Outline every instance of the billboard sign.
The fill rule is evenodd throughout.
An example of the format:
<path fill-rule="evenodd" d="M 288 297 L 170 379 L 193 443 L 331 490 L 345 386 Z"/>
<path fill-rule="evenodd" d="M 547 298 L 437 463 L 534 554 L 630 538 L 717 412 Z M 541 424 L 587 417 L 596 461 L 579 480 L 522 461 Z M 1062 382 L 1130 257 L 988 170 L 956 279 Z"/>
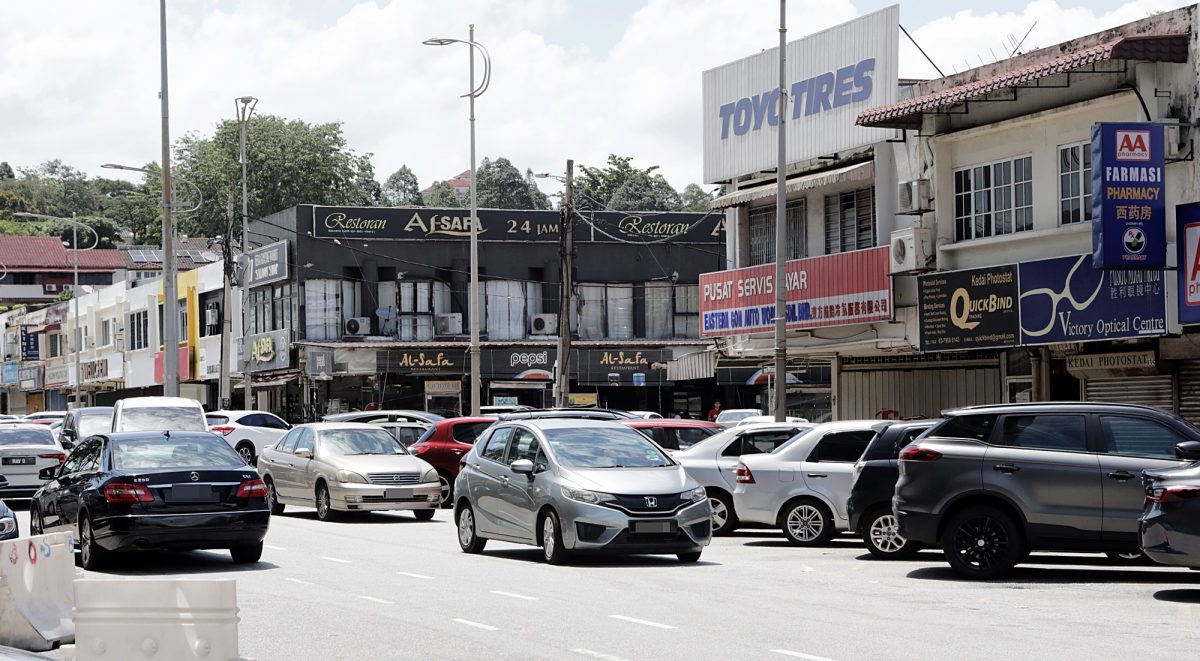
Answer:
<path fill-rule="evenodd" d="M 29 325 L 21 325 L 20 331 L 21 361 L 36 361 L 40 360 L 40 355 L 39 334 L 32 331 L 33 326 Z"/>
<path fill-rule="evenodd" d="M 787 261 L 785 274 L 787 329 L 796 330 L 890 320 L 892 316 L 892 295 L 889 274 L 889 247 L 883 247 Z M 774 328 L 775 304 L 775 266 L 771 264 L 704 274 L 700 276 L 701 337 L 710 337 L 769 332 Z"/>
<path fill-rule="evenodd" d="M 922 275 L 918 279 L 921 351 L 952 351 L 1013 346 L 1018 343 L 1020 332 L 1018 309 L 1019 291 L 1015 264 L 975 269 Z"/>
<path fill-rule="evenodd" d="M 285 240 L 263 246 L 252 251 L 248 254 L 249 262 L 249 268 L 245 276 L 245 286 L 254 287 L 288 279 L 289 275 L 288 264 L 288 242 Z"/>
<path fill-rule="evenodd" d="M 1178 261 L 1178 308 L 1180 324 L 1200 324 L 1200 202 L 1176 205 L 1176 241 Z"/>
<path fill-rule="evenodd" d="M 1166 267 L 1166 214 L 1164 173 L 1165 145 L 1163 125 L 1151 123 L 1097 123 L 1092 126 L 1092 142 L 1093 266 L 1100 269 L 1129 268 L 1134 270 Z"/>

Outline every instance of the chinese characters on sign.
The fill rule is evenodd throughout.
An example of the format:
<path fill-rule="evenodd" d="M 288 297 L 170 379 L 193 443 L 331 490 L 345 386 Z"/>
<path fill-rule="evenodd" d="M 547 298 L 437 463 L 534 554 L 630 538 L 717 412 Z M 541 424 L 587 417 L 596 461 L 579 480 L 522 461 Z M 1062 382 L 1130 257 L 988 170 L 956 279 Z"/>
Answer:
<path fill-rule="evenodd" d="M 1162 124 L 1146 123 L 1121 124 L 1097 123 L 1092 127 L 1093 199 L 1093 267 L 1100 269 L 1130 268 L 1135 269 L 1160 268 L 1166 266 L 1165 253 L 1166 242 L 1165 229 L 1166 216 L 1164 172 L 1165 156 L 1164 130 Z"/>

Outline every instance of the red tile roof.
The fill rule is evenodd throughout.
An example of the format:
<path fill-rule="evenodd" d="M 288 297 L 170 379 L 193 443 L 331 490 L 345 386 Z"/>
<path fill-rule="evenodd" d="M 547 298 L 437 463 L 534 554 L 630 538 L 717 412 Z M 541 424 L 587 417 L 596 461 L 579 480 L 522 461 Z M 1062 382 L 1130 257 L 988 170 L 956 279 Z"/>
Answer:
<path fill-rule="evenodd" d="M 13 271 L 50 270 L 72 270 L 74 255 L 63 246 L 62 242 L 58 237 L 36 236 L 0 236 L 0 264 Z M 92 271 L 114 271 L 125 268 L 123 260 L 118 250 L 102 249 L 79 251 L 79 265 L 81 270 Z"/>

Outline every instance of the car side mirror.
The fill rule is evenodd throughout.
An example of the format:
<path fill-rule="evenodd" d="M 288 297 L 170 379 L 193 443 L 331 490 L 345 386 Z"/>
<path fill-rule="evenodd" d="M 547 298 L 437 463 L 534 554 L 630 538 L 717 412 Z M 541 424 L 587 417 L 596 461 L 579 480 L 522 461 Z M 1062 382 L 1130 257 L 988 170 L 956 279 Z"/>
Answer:
<path fill-rule="evenodd" d="M 509 467 L 513 473 L 525 475 L 531 479 L 532 479 L 534 472 L 534 466 L 533 462 L 527 459 L 519 459 L 512 462 Z"/>
<path fill-rule="evenodd" d="M 44 481 L 48 481 L 53 479 L 56 477 L 58 468 L 56 465 L 52 467 L 47 467 L 40 470 L 38 474 L 39 478 Z"/>
<path fill-rule="evenodd" d="M 64 450 L 72 450 L 76 445 L 71 441 L 64 438 L 60 439 L 60 444 Z"/>
<path fill-rule="evenodd" d="M 1175 445 L 1175 453 L 1177 457 L 1182 460 L 1189 460 L 1191 461 L 1200 460 L 1200 441 L 1183 441 Z"/>
<path fill-rule="evenodd" d="M 297 457 L 304 459 L 312 459 L 312 451 L 307 448 L 299 448 L 294 450 L 293 454 Z"/>

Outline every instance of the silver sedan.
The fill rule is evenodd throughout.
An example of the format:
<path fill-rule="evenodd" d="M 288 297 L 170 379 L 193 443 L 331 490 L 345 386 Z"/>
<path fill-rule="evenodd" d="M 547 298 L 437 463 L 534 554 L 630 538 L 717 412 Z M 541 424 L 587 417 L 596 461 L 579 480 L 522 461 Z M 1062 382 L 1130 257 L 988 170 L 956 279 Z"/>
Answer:
<path fill-rule="evenodd" d="M 649 439 L 629 427 L 607 421 L 572 419 L 532 419 L 497 423 L 483 434 L 465 458 L 465 466 L 455 481 L 455 513 L 460 547 L 466 553 L 480 553 L 489 539 L 541 546 L 547 563 L 562 564 L 575 552 L 592 551 L 616 553 L 676 554 L 681 562 L 696 562 L 711 538 L 711 514 L 705 490 L 687 475 L 684 469 Z"/>
<path fill-rule="evenodd" d="M 313 423 L 294 427 L 275 445 L 265 449 L 259 457 L 258 468 L 266 486 L 272 514 L 281 514 L 287 504 L 316 507 L 319 520 L 332 520 L 341 511 L 412 510 L 419 520 L 432 520 L 440 501 L 441 489 L 437 472 L 430 464 L 414 456 L 391 434 L 380 426 L 358 423 Z"/>

